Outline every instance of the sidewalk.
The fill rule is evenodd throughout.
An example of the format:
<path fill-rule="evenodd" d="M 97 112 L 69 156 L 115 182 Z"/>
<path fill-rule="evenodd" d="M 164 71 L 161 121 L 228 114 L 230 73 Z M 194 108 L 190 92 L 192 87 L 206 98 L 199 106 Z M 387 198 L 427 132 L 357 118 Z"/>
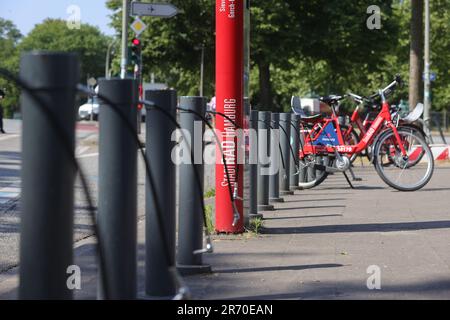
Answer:
<path fill-rule="evenodd" d="M 337 174 L 331 177 L 321 186 L 314 190 L 296 191 L 296 195 L 285 198 L 285 203 L 276 205 L 277 211 L 264 213 L 265 220 L 263 234 L 250 239 L 237 241 L 232 237 L 224 237 L 215 241 L 215 254 L 206 256 L 204 261 L 212 265 L 215 273 L 211 275 L 190 277 L 187 281 L 195 298 L 200 299 L 444 299 L 450 299 L 450 211 L 449 207 L 450 187 L 450 167 L 438 168 L 431 182 L 424 190 L 412 193 L 400 193 L 386 187 L 371 167 L 355 170 L 363 179 L 357 190 L 350 190 L 342 175 Z M 381 271 L 381 290 L 368 290 L 366 283 L 368 278 L 367 267 L 377 265 Z"/>
<path fill-rule="evenodd" d="M 248 234 L 237 236 L 216 236 L 214 242 L 215 253 L 204 256 L 204 261 L 212 265 L 213 274 L 185 278 L 194 299 L 450 299 L 450 214 L 448 206 L 450 195 L 450 167 L 437 167 L 434 178 L 424 190 L 412 193 L 402 193 L 386 187 L 371 167 L 357 168 L 356 172 L 364 180 L 355 184 L 358 189 L 351 190 L 340 173 L 332 176 L 317 189 L 296 192 L 294 196 L 285 197 L 286 202 L 276 205 L 277 211 L 264 213 L 265 222 L 262 235 Z M 76 293 L 76 298 L 95 299 L 96 291 L 96 264 L 94 256 L 93 237 L 77 242 L 75 253 L 75 261 L 82 269 L 82 289 Z M 0 299 L 11 299 L 16 297 L 17 277 L 18 268 L 14 268 L 7 273 L 0 275 Z M 144 219 L 139 222 L 138 268 L 140 293 L 144 288 Z M 369 290 L 366 285 L 368 277 L 367 268 L 372 265 L 379 266 L 381 273 L 381 290 Z"/>

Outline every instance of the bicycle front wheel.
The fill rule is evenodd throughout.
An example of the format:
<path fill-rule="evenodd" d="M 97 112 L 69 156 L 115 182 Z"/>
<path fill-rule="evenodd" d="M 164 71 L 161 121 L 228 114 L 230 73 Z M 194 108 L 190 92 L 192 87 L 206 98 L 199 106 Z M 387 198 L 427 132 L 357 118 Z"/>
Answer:
<path fill-rule="evenodd" d="M 398 142 L 393 131 L 389 130 L 382 134 L 376 142 L 373 153 L 376 171 L 385 183 L 394 188 L 401 191 L 413 191 L 423 188 L 430 180 L 434 170 L 434 162 L 431 150 L 422 135 L 414 131 L 401 127 L 397 129 L 402 144 L 407 153 L 407 156 L 403 156 Z M 416 160 L 420 157 L 419 161 Z"/>

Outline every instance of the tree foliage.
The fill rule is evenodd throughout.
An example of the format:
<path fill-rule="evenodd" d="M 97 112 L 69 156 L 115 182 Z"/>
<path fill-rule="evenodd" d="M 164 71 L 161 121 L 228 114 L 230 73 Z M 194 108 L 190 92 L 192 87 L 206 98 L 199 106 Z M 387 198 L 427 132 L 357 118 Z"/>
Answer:
<path fill-rule="evenodd" d="M 80 56 L 82 75 L 83 82 L 88 77 L 96 77 L 104 75 L 105 65 L 105 60 L 106 52 L 110 39 L 102 34 L 98 28 L 87 24 L 81 24 L 80 29 L 69 29 L 66 24 L 66 21 L 58 19 L 46 19 L 43 23 L 39 24 L 24 38 L 19 47 L 20 51 L 43 50 L 69 52 L 75 52 Z"/>
<path fill-rule="evenodd" d="M 15 72 L 18 68 L 18 61 L 17 57 L 18 55 L 17 44 L 22 36 L 19 31 L 11 21 L 0 18 L 0 68 L 4 68 L 11 72 Z M 17 105 L 17 101 L 18 91 L 15 85 L 9 81 L 1 77 L 0 78 L 0 89 L 6 92 L 6 97 L 4 101 L 2 101 L 2 106 L 5 110 L 4 115 L 8 117 L 12 116 L 14 109 Z"/>
<path fill-rule="evenodd" d="M 183 95 L 198 95 L 201 55 L 201 47 L 205 46 L 205 94 L 213 96 L 214 88 L 215 39 L 214 30 L 215 26 L 214 13 L 215 7 L 212 1 L 206 0 L 187 1 L 183 0 L 174 0 L 170 2 L 179 8 L 181 13 L 170 19 L 165 19 L 146 17 L 141 18 L 149 28 L 140 37 L 143 44 L 144 80 L 149 81 L 152 73 L 156 76 L 156 81 L 166 83 L 175 88 Z M 123 1 L 117 0 L 108 0 L 107 6 L 116 12 L 112 17 L 112 24 L 119 32 L 121 29 L 121 21 L 122 13 L 120 9 Z M 118 73 L 118 58 L 116 58 L 116 73 Z M 131 30 L 129 37 L 134 36 Z"/>
<path fill-rule="evenodd" d="M 298 92 L 303 94 L 314 93 L 324 94 L 334 92 L 340 92 L 357 84 L 367 86 L 370 75 L 376 75 L 383 68 L 383 57 L 394 49 L 399 30 L 397 22 L 389 1 L 341 0 L 329 0 L 293 1 L 284 1 L 284 8 L 280 8 L 277 15 L 284 15 L 277 20 L 281 29 L 267 26 L 274 23 L 270 15 L 266 15 L 266 11 L 275 8 L 268 2 L 253 2 L 256 8 L 252 9 L 252 23 L 256 25 L 253 29 L 252 39 L 257 47 L 263 45 L 264 49 L 253 48 L 253 51 L 260 52 L 264 50 L 263 55 L 269 59 L 274 95 L 273 104 L 277 105 L 282 109 L 287 109 L 291 93 Z M 382 14 L 382 29 L 368 30 L 366 23 L 368 17 L 367 8 L 371 5 L 376 5 L 380 7 Z M 270 45 L 276 36 L 283 44 Z M 273 30 L 273 35 L 268 36 L 260 30 Z M 259 104 L 258 96 L 253 96 L 253 104 Z M 252 88 L 254 93 L 261 90 L 260 86 Z M 258 63 L 259 59 L 255 56 L 254 63 Z"/>
<path fill-rule="evenodd" d="M 409 64 L 411 1 L 386 0 L 295 0 L 273 1 L 252 0 L 251 19 L 251 101 L 254 106 L 274 110 L 288 109 L 291 94 L 309 95 L 321 95 L 351 91 L 367 95 L 391 80 L 397 72 L 408 78 Z M 164 82 L 177 89 L 180 95 L 195 95 L 199 93 L 201 48 L 205 47 L 205 95 L 214 96 L 215 62 L 215 0 L 171 0 L 180 10 L 180 14 L 170 19 L 142 18 L 149 28 L 140 36 L 143 44 L 144 80 L 149 81 L 153 74 L 158 82 Z M 83 80 L 88 76 L 98 76 L 103 74 L 106 49 L 111 40 L 101 34 L 97 28 L 82 24 L 80 31 L 67 29 L 64 21 L 49 19 L 39 25 L 26 37 L 21 37 L 20 33 L 11 22 L 0 19 L 0 66 L 17 73 L 20 52 L 37 49 L 79 52 L 82 62 Z M 432 84 L 433 93 L 432 98 L 433 108 L 438 109 L 448 108 L 450 96 L 450 12 L 450 0 L 433 0 L 431 4 L 431 48 L 432 70 L 438 77 Z M 370 30 L 366 24 L 368 17 L 367 8 L 372 5 L 378 5 L 381 11 L 381 29 Z M 112 11 L 111 24 L 120 34 L 121 26 L 121 0 L 108 0 L 107 5 Z M 17 104 L 18 90 L 10 83 L 0 80 L 0 87 L 6 89 L 8 95 L 5 104 L 10 112 Z M 113 64 L 115 72 L 119 73 L 120 50 L 116 50 Z M 408 89 L 396 92 L 397 96 L 407 100 Z M 121 44 L 116 40 L 116 48 Z"/>
<path fill-rule="evenodd" d="M 80 81 L 85 82 L 88 77 L 99 77 L 104 75 L 105 65 L 105 57 L 107 48 L 110 38 L 102 34 L 98 28 L 87 24 L 81 24 L 80 29 L 69 29 L 66 24 L 66 21 L 58 19 L 48 19 L 37 25 L 26 37 L 22 37 L 17 29 L 11 22 L 0 19 L 0 66 L 5 68 L 14 73 L 18 73 L 20 57 L 20 53 L 36 50 L 42 50 L 68 52 L 74 52 L 78 54 L 80 58 L 82 72 Z M 0 79 L 0 86 L 6 89 L 7 96 L 4 103 L 7 116 L 11 116 L 14 111 L 18 111 L 18 107 L 19 91 L 15 85 L 10 82 Z"/>

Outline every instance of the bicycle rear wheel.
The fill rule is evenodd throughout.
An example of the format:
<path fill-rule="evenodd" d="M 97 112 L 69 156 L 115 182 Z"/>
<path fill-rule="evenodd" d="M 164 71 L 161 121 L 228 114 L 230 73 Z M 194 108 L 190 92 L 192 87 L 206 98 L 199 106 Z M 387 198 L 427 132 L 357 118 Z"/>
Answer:
<path fill-rule="evenodd" d="M 299 182 L 298 186 L 303 189 L 310 189 L 315 187 L 321 184 L 328 176 L 328 172 L 319 170 L 316 169 L 307 165 L 304 159 L 300 161 L 300 171 Z M 326 166 L 332 166 L 332 161 L 329 156 L 315 156 L 314 163 Z"/>
<path fill-rule="evenodd" d="M 385 183 L 394 188 L 401 191 L 413 191 L 423 188 L 430 180 L 434 170 L 434 162 L 431 150 L 422 135 L 410 129 L 400 127 L 397 129 L 402 144 L 407 153 L 407 157 L 403 157 L 393 130 L 388 130 L 379 137 L 375 145 L 373 154 L 376 171 Z M 417 161 L 418 157 L 421 160 Z"/>

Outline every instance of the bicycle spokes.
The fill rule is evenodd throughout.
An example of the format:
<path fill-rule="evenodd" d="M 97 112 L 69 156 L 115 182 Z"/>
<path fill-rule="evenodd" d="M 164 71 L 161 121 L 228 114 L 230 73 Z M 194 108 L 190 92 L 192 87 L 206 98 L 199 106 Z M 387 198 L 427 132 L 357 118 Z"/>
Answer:
<path fill-rule="evenodd" d="M 434 165 L 433 157 L 430 149 L 423 138 L 415 132 L 411 130 L 398 129 L 399 140 L 392 130 L 384 134 L 377 143 L 375 150 L 375 166 L 381 178 L 389 185 L 399 190 L 406 191 L 412 191 L 422 188 L 430 179 L 433 171 Z M 406 155 L 403 154 L 402 149 L 405 150 Z"/>

